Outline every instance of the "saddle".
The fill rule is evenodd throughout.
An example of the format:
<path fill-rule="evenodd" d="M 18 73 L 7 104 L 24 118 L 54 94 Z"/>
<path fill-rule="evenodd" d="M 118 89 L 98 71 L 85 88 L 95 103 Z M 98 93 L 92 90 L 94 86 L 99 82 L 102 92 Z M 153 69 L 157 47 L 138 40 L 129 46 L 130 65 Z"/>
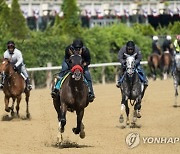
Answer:
<path fill-rule="evenodd" d="M 61 89 L 62 85 L 67 77 L 69 76 L 71 72 L 67 72 L 61 79 L 56 79 L 58 80 L 55 86 L 55 89 Z M 85 77 L 83 77 L 83 79 L 86 85 L 89 86 L 87 81 Z M 57 76 L 57 78 L 58 78 L 58 77 Z"/>
<path fill-rule="evenodd" d="M 140 71 L 138 71 L 137 67 L 135 71 L 137 72 L 139 78 L 142 83 L 144 82 L 143 73 Z M 124 80 L 124 79 L 126 72 L 124 72 L 120 80 L 121 84 Z"/>

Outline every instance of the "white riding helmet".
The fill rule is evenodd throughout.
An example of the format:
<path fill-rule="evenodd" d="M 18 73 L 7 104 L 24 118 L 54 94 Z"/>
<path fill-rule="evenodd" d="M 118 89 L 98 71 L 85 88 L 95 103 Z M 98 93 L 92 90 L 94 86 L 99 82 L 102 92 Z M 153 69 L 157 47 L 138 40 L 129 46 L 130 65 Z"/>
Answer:
<path fill-rule="evenodd" d="M 158 40 L 158 36 L 153 36 L 153 40 L 155 41 Z"/>
<path fill-rule="evenodd" d="M 171 40 L 171 36 L 169 35 L 167 35 L 166 38 L 167 40 Z"/>

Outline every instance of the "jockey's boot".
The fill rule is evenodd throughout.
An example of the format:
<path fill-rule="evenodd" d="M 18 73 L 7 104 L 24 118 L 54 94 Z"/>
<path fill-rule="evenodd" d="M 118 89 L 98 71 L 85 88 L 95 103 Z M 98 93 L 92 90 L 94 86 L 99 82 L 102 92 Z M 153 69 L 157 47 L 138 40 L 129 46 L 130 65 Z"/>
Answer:
<path fill-rule="evenodd" d="M 56 98 L 57 95 L 59 90 L 55 88 L 54 88 L 51 93 L 51 97 L 54 98 Z"/>
<path fill-rule="evenodd" d="M 32 85 L 30 83 L 30 79 L 28 77 L 26 80 L 26 89 L 30 91 L 31 89 L 32 91 Z"/>
<path fill-rule="evenodd" d="M 120 88 L 121 83 L 119 81 L 116 83 L 116 87 L 119 88 Z"/>
<path fill-rule="evenodd" d="M 58 76 L 55 84 L 52 90 L 51 95 L 52 98 L 56 98 L 57 95 L 59 90 L 57 87 L 57 83 L 61 80 L 62 80 L 63 77 L 59 76 L 59 78 Z M 59 88 L 60 88 L 60 87 L 59 86 Z"/>
<path fill-rule="evenodd" d="M 4 85 L 3 83 L 0 83 L 0 89 L 3 89 Z"/>
<path fill-rule="evenodd" d="M 89 88 L 89 92 L 88 99 L 89 97 L 89 102 L 93 102 L 95 98 L 94 91 L 93 92 L 92 82 L 90 81 L 88 81 Z"/>
<path fill-rule="evenodd" d="M 116 84 L 116 87 L 119 88 L 120 88 L 123 81 L 124 75 L 123 74 L 125 73 L 121 72 L 119 75 L 119 78 Z"/>

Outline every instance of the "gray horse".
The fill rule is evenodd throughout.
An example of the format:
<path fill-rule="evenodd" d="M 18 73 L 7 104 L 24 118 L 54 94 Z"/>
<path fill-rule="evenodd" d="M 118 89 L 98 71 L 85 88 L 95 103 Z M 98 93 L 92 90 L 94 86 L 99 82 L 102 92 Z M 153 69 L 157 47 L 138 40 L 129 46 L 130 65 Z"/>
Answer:
<path fill-rule="evenodd" d="M 128 105 L 128 100 L 130 100 L 130 104 L 134 107 L 134 111 L 132 115 L 133 117 L 131 124 L 132 128 L 134 126 L 137 119 L 137 118 L 141 118 L 140 111 L 141 107 L 141 103 L 143 95 L 144 84 L 141 81 L 138 74 L 135 64 L 135 58 L 136 54 L 132 55 L 132 56 L 125 54 L 126 58 L 126 70 L 124 74 L 124 79 L 120 87 L 122 96 L 121 107 L 121 112 L 119 120 L 121 124 L 122 123 L 124 122 L 124 111 L 126 111 L 127 118 L 126 121 L 126 125 L 128 125 L 130 124 L 129 117 L 130 109 Z"/>
<path fill-rule="evenodd" d="M 175 100 L 174 107 L 177 107 L 177 101 L 178 91 L 178 87 L 180 84 L 180 54 L 176 54 L 175 59 L 176 67 L 175 65 L 175 70 L 173 74 L 174 85 L 175 91 Z"/>

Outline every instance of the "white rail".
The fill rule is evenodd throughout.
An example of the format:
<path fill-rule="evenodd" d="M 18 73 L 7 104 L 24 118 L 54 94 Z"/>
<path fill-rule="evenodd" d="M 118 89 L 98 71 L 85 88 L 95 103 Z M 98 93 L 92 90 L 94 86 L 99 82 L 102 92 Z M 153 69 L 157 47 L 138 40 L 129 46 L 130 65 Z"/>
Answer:
<path fill-rule="evenodd" d="M 49 63 L 48 62 L 47 67 L 30 68 L 27 68 L 27 69 L 30 73 L 31 71 L 32 83 L 34 89 L 35 87 L 35 82 L 33 76 L 34 72 L 37 71 L 47 71 L 47 77 L 46 82 L 47 88 L 50 88 L 51 83 L 52 79 L 52 72 L 50 71 L 55 70 L 59 70 L 63 67 L 59 66 L 51 66 L 51 63 Z M 90 69 L 91 67 L 93 68 L 98 67 L 102 67 L 101 75 L 102 77 L 102 84 L 105 84 L 106 83 L 105 78 L 105 67 L 110 66 L 118 66 L 122 65 L 118 62 L 115 62 L 111 63 L 107 63 L 93 64 L 89 65 Z M 115 76 L 115 81 L 117 81 L 118 75 L 117 73 Z M 142 61 L 141 64 L 147 64 L 147 61 Z"/>
<path fill-rule="evenodd" d="M 45 67 L 31 68 L 27 68 L 28 71 L 41 71 L 48 70 L 46 71 L 51 70 L 59 70 L 63 67 L 59 66 L 54 66 L 50 67 Z M 93 64 L 89 65 L 89 67 L 98 67 L 113 66 L 117 66 L 122 65 L 118 62 L 115 62 L 111 63 L 107 63 Z M 142 61 L 141 64 L 147 64 L 147 61 Z"/>

